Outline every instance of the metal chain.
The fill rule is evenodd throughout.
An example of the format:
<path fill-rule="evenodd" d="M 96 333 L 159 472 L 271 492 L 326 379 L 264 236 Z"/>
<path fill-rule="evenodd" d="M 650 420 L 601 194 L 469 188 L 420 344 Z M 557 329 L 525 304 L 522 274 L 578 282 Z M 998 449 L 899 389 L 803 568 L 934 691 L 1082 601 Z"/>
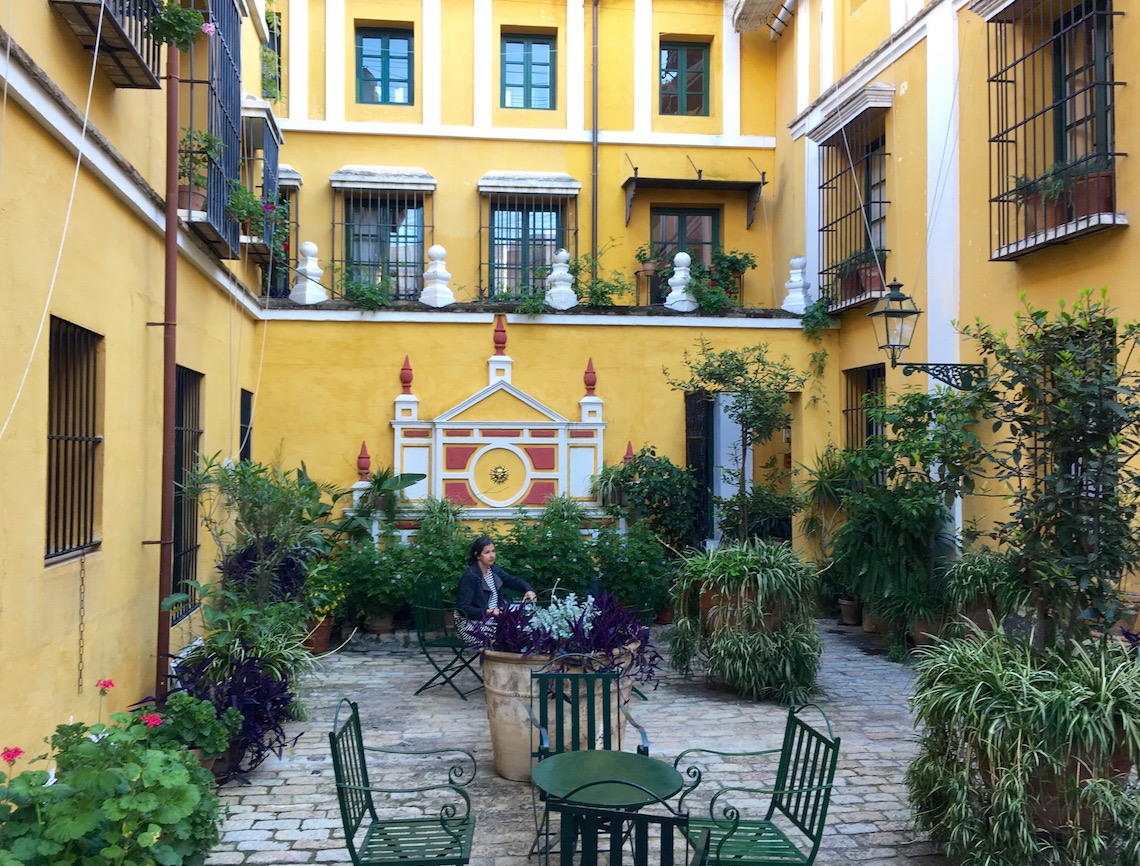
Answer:
<path fill-rule="evenodd" d="M 77 685 L 79 694 L 83 694 L 84 681 L 85 624 L 86 557 L 83 552 L 80 559 L 78 644 L 78 678 Z"/>

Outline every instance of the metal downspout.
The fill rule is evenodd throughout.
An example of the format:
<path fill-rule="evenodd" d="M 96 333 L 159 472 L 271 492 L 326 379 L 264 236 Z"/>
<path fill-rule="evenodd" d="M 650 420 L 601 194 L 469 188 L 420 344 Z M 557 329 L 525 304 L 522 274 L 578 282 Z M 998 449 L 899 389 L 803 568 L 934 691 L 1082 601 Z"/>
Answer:
<path fill-rule="evenodd" d="M 591 279 L 596 282 L 598 266 L 597 260 L 598 252 L 598 186 L 599 156 L 598 61 L 598 38 L 599 0 L 592 0 L 592 67 L 591 72 L 592 104 L 591 144 L 592 150 L 591 195 Z"/>
<path fill-rule="evenodd" d="M 159 603 L 172 593 L 174 511 L 176 360 L 177 274 L 178 254 L 178 199 L 179 79 L 180 51 L 168 45 L 166 84 L 166 174 L 163 342 L 163 397 L 159 584 Z M 155 669 L 155 698 L 161 702 L 167 693 L 170 644 L 170 612 L 160 608 L 158 612 Z"/>

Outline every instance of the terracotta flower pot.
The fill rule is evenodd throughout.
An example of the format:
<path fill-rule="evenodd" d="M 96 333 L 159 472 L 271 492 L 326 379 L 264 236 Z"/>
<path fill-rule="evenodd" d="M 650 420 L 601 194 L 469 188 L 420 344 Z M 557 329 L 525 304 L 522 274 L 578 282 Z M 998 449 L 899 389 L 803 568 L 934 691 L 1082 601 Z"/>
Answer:
<path fill-rule="evenodd" d="M 863 603 L 857 600 L 841 598 L 839 599 L 840 611 L 840 623 L 844 625 L 857 626 L 862 623 L 863 615 Z"/>
<path fill-rule="evenodd" d="M 204 211 L 206 208 L 206 190 L 202 187 L 198 186 L 192 187 L 188 185 L 179 185 L 177 199 L 177 208 L 184 210 Z"/>
<path fill-rule="evenodd" d="M 310 620 L 308 624 L 308 634 L 302 644 L 313 654 L 321 654 L 327 651 L 332 627 L 332 617 L 326 617 L 319 620 Z"/>
<path fill-rule="evenodd" d="M 371 615 L 366 618 L 364 626 L 366 631 L 373 634 L 382 634 L 391 633 L 394 629 L 393 616 L 390 612 L 386 614 L 377 614 Z"/>

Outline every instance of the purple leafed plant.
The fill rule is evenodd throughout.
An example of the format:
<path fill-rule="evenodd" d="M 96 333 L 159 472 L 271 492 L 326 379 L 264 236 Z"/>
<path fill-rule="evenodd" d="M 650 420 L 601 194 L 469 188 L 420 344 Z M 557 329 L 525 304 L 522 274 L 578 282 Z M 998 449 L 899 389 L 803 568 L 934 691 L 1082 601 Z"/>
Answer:
<path fill-rule="evenodd" d="M 648 684 L 655 683 L 657 669 L 663 659 L 652 645 L 649 627 L 643 623 L 638 612 L 624 608 L 613 594 L 604 592 L 596 597 L 587 597 L 576 616 L 563 619 L 554 628 L 539 608 L 528 602 L 503 608 L 498 619 L 486 617 L 472 627 L 485 649 L 529 655 L 583 654 L 597 656 L 612 665 L 628 666 L 632 677 L 638 682 Z M 561 603 L 560 608 L 566 611 L 566 605 Z"/>

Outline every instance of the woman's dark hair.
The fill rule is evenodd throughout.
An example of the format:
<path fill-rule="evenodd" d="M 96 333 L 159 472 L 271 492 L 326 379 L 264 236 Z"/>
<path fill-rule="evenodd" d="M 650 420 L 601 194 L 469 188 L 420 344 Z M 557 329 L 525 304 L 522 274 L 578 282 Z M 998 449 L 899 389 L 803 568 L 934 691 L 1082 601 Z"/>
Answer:
<path fill-rule="evenodd" d="M 486 547 L 494 543 L 492 539 L 486 535 L 482 535 L 475 539 L 471 546 L 468 559 L 468 565 L 475 565 L 479 556 Z"/>

